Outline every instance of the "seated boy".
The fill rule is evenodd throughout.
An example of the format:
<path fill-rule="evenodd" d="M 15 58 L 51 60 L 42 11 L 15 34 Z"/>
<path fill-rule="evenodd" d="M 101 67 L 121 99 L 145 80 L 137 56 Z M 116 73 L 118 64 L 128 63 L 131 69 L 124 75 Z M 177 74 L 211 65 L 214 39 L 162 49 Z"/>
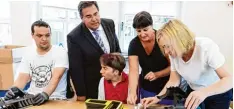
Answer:
<path fill-rule="evenodd" d="M 101 69 L 100 73 L 102 74 L 102 78 L 100 80 L 99 86 L 98 99 L 101 100 L 116 100 L 124 102 L 122 103 L 127 103 L 128 89 L 128 75 L 123 72 L 123 68 L 124 69 L 126 64 L 125 61 L 124 57 L 122 56 L 118 53 L 111 53 L 109 54 L 103 54 L 100 58 Z"/>

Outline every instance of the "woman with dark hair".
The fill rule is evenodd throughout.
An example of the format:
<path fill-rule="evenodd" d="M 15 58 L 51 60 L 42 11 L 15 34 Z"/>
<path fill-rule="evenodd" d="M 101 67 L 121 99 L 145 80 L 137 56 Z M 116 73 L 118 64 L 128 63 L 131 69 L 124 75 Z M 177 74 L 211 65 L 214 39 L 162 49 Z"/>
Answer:
<path fill-rule="evenodd" d="M 137 37 L 134 38 L 130 43 L 128 52 L 129 60 L 129 93 L 127 101 L 130 104 L 135 104 L 137 99 L 137 87 L 139 87 L 140 91 L 140 98 L 152 97 L 159 93 L 163 88 L 167 81 L 169 80 L 170 64 L 168 60 L 167 55 L 166 57 L 161 53 L 160 49 L 156 40 L 156 35 L 157 31 L 153 29 L 153 21 L 151 16 L 148 12 L 144 11 L 143 11 L 136 14 L 133 21 L 133 28 L 135 28 L 137 33 Z M 172 100 L 168 100 L 164 100 L 159 103 L 164 104 L 172 104 Z M 139 65 L 141 66 L 142 70 L 140 76 L 139 75 Z M 138 83 L 138 79 L 139 81 L 139 86 Z"/>

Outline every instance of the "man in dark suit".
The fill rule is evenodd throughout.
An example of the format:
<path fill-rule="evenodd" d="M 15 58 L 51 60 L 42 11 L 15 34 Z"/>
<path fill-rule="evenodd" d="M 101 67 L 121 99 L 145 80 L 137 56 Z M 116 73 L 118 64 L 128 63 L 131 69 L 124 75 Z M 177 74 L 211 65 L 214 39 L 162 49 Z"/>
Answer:
<path fill-rule="evenodd" d="M 80 1 L 78 8 L 82 22 L 67 35 L 68 52 L 69 60 L 69 72 L 76 91 L 78 101 L 83 101 L 89 98 L 97 99 L 98 95 L 98 86 L 101 76 L 100 72 L 101 68 L 99 61 L 100 56 L 105 53 L 121 52 L 119 45 L 118 40 L 115 33 L 115 26 L 113 20 L 109 19 L 101 19 L 99 13 L 99 9 L 96 1 Z"/>

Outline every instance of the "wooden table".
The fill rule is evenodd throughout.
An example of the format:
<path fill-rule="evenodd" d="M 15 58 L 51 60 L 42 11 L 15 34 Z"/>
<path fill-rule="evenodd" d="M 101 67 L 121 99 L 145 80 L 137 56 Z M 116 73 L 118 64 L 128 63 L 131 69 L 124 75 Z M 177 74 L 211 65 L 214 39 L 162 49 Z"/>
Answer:
<path fill-rule="evenodd" d="M 44 104 L 40 106 L 32 106 L 25 109 L 86 109 L 86 106 L 84 102 L 74 101 L 49 101 Z M 124 109 L 134 109 L 134 107 L 135 106 L 131 105 L 124 104 Z"/>

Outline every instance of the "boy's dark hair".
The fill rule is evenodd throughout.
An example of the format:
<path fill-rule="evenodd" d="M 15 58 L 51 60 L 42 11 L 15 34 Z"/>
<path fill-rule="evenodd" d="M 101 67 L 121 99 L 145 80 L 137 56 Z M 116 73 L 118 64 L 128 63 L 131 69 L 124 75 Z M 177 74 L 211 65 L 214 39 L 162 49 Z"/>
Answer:
<path fill-rule="evenodd" d="M 99 11 L 99 9 L 98 5 L 96 1 L 80 1 L 79 5 L 78 6 L 78 11 L 80 15 L 80 18 L 84 17 L 83 16 L 82 10 L 85 8 L 89 7 L 93 5 L 95 5 L 98 11 Z"/>
<path fill-rule="evenodd" d="M 34 28 L 36 26 L 41 27 L 45 27 L 50 29 L 51 32 L 51 29 L 49 25 L 49 24 L 44 21 L 40 20 L 36 21 L 31 25 L 31 32 L 33 35 L 35 31 Z"/>
<path fill-rule="evenodd" d="M 111 53 L 109 54 L 103 54 L 100 58 L 100 63 L 106 66 L 108 66 L 119 71 L 119 75 L 121 75 L 122 72 L 126 65 L 125 59 L 124 57 L 119 54 L 121 53 Z"/>
<path fill-rule="evenodd" d="M 145 11 L 140 11 L 142 12 L 137 13 L 134 18 L 133 21 L 133 28 L 136 28 L 134 29 L 139 28 L 144 28 L 150 25 L 153 25 L 153 21 L 151 16 L 150 13 L 149 13 Z"/>

